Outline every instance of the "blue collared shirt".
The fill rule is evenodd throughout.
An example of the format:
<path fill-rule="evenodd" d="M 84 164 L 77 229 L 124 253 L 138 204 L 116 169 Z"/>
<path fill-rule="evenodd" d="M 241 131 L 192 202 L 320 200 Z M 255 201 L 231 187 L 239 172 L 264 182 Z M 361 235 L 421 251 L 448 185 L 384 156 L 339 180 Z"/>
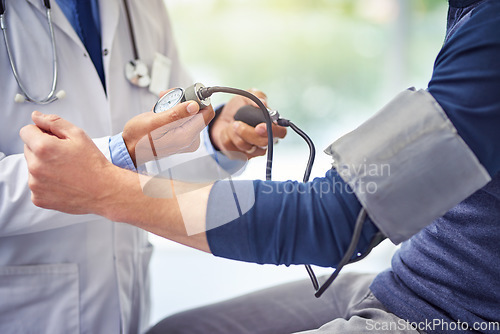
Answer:
<path fill-rule="evenodd" d="M 82 40 L 82 33 L 77 17 L 77 12 L 75 6 L 75 0 L 55 0 L 64 14 L 80 38 Z M 98 0 L 88 0 L 91 5 L 93 17 L 94 22 L 100 34 L 101 32 L 100 14 L 99 11 Z"/>
<path fill-rule="evenodd" d="M 99 76 L 104 89 L 106 90 L 104 69 L 102 60 L 101 43 L 101 26 L 98 0 L 88 0 L 88 4 L 90 8 L 83 2 L 77 2 L 80 0 L 57 0 L 57 3 L 77 34 L 87 50 Z"/>

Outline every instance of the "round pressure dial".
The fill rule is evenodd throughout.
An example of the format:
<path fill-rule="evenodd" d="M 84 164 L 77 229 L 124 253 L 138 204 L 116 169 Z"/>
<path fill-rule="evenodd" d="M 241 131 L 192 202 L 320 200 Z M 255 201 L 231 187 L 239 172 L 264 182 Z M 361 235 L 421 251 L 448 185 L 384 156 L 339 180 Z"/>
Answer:
<path fill-rule="evenodd" d="M 180 88 L 176 88 L 165 94 L 162 98 L 159 99 L 153 109 L 154 113 L 159 113 L 170 109 L 176 105 L 182 102 L 184 102 L 184 89 Z"/>

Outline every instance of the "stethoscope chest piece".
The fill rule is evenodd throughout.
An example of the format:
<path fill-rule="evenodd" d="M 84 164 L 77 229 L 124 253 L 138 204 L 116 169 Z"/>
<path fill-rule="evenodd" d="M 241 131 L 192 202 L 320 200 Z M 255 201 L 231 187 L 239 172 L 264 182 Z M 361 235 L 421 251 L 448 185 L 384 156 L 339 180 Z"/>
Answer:
<path fill-rule="evenodd" d="M 151 79 L 149 75 L 148 67 L 142 60 L 136 59 L 137 60 L 132 60 L 126 63 L 125 70 L 125 75 L 129 82 L 136 86 L 141 87 L 147 87 L 150 85 Z"/>

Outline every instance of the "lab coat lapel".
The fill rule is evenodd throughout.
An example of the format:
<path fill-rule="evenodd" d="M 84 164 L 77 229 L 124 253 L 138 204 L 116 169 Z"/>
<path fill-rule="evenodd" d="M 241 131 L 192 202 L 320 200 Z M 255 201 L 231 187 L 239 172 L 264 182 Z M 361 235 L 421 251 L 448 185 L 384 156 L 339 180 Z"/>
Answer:
<path fill-rule="evenodd" d="M 99 1 L 99 8 L 101 20 L 101 28 L 102 44 L 104 48 L 108 48 L 110 51 L 117 31 L 121 7 L 120 6 L 120 2 L 117 0 L 108 0 L 104 1 Z M 103 60 L 104 72 L 108 81 L 109 67 L 109 59 L 112 57 L 106 57 Z"/>
<path fill-rule="evenodd" d="M 85 47 L 77 34 L 58 5 L 56 1 L 51 1 L 52 21 L 55 29 L 59 29 L 71 38 L 82 50 L 86 50 Z M 32 7 L 41 12 L 41 13 L 46 18 L 46 10 L 42 0 L 26 0 Z"/>

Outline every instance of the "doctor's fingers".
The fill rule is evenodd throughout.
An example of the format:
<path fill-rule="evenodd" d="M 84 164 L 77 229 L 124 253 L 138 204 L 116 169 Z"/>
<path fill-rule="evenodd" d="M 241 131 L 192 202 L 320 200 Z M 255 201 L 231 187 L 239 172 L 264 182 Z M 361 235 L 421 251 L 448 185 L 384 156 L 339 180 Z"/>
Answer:
<path fill-rule="evenodd" d="M 287 133 L 287 129 L 274 123 L 272 123 L 272 128 L 273 138 L 284 139 Z M 267 137 L 267 125 L 264 123 L 259 123 L 255 128 L 256 132 L 263 136 Z"/>
<path fill-rule="evenodd" d="M 183 153 L 194 152 L 199 148 L 201 141 L 199 135 L 188 140 L 180 141 L 167 141 L 160 144 L 155 144 L 156 153 L 158 158 L 161 158 L 176 154 Z"/>
<path fill-rule="evenodd" d="M 25 145 L 32 153 L 41 158 L 50 158 L 56 146 L 60 140 L 55 136 L 44 131 L 34 125 L 27 125 L 21 129 L 19 134 Z"/>
<path fill-rule="evenodd" d="M 267 107 L 267 95 L 263 92 L 260 90 L 253 88 L 252 89 L 248 89 L 247 92 L 248 92 L 259 98 L 262 103 Z M 251 105 L 255 107 L 259 106 L 252 100 L 246 97 L 244 97 L 240 95 L 239 95 L 231 99 L 236 101 L 240 100 L 246 105 Z"/>
<path fill-rule="evenodd" d="M 35 154 L 27 145 L 24 145 L 24 155 L 26 160 L 29 173 L 28 184 L 29 188 L 33 191 L 43 191 L 42 185 L 48 180 L 47 175 L 50 174 L 46 172 L 52 168 L 49 167 L 48 169 L 46 160 L 42 159 Z"/>
<path fill-rule="evenodd" d="M 236 133 L 235 129 L 237 125 L 239 126 L 241 122 L 235 122 L 226 128 L 226 133 L 232 144 L 238 151 L 244 154 L 248 158 L 250 158 L 262 155 L 267 151 L 263 148 L 259 147 L 260 145 L 250 142 L 243 138 L 237 133 Z M 267 145 L 267 140 L 266 142 L 263 146 Z M 245 123 L 240 125 L 246 125 Z"/>
<path fill-rule="evenodd" d="M 33 204 L 39 207 L 46 208 L 50 208 L 50 204 L 47 200 L 48 195 L 44 188 L 45 183 L 41 181 L 38 177 L 36 177 L 30 172 L 28 176 L 28 185 L 31 192 L 31 200 Z"/>
<path fill-rule="evenodd" d="M 151 121 L 151 125 L 152 129 L 156 129 L 171 123 L 175 123 L 175 126 L 179 126 L 188 121 L 190 117 L 197 114 L 201 114 L 206 126 L 214 116 L 214 112 L 212 106 L 205 108 L 200 111 L 199 106 L 196 102 L 191 101 L 187 101 L 177 105 L 168 110 L 162 112 L 154 115 Z"/>
<path fill-rule="evenodd" d="M 260 90 L 253 88 L 252 89 L 248 89 L 247 91 L 259 98 L 263 104 L 267 107 L 267 95 L 263 92 Z M 258 106 L 254 101 L 250 100 L 251 101 L 250 104 L 256 107 L 258 107 Z"/>
<path fill-rule="evenodd" d="M 268 140 L 266 126 L 265 124 L 259 124 L 255 128 L 247 124 L 238 121 L 234 123 L 234 127 L 235 133 L 239 135 L 242 139 L 249 143 L 260 147 L 264 147 L 268 146 Z M 273 129 L 273 138 L 284 138 L 286 134 L 286 129 L 282 127 L 273 124 L 272 131 Z"/>
<path fill-rule="evenodd" d="M 44 131 L 52 134 L 62 139 L 65 138 L 82 135 L 83 131 L 68 121 L 64 119 L 57 115 L 51 114 L 44 114 L 35 110 L 32 114 L 32 119 L 37 126 Z"/>
<path fill-rule="evenodd" d="M 234 116 L 240 108 L 246 105 L 250 105 L 256 107 L 258 107 L 256 103 L 250 99 L 242 96 L 238 95 L 229 100 L 224 107 L 220 116 L 220 118 L 224 118 L 228 121 L 232 121 Z M 263 104 L 267 107 L 267 96 L 263 92 L 255 90 L 247 90 L 260 99 Z"/>
<path fill-rule="evenodd" d="M 185 121 L 181 120 L 165 125 L 151 132 L 151 137 L 154 142 L 163 143 L 190 143 L 195 137 L 199 137 L 201 132 L 206 126 L 203 116 L 201 114 L 197 114 L 192 116 Z"/>

